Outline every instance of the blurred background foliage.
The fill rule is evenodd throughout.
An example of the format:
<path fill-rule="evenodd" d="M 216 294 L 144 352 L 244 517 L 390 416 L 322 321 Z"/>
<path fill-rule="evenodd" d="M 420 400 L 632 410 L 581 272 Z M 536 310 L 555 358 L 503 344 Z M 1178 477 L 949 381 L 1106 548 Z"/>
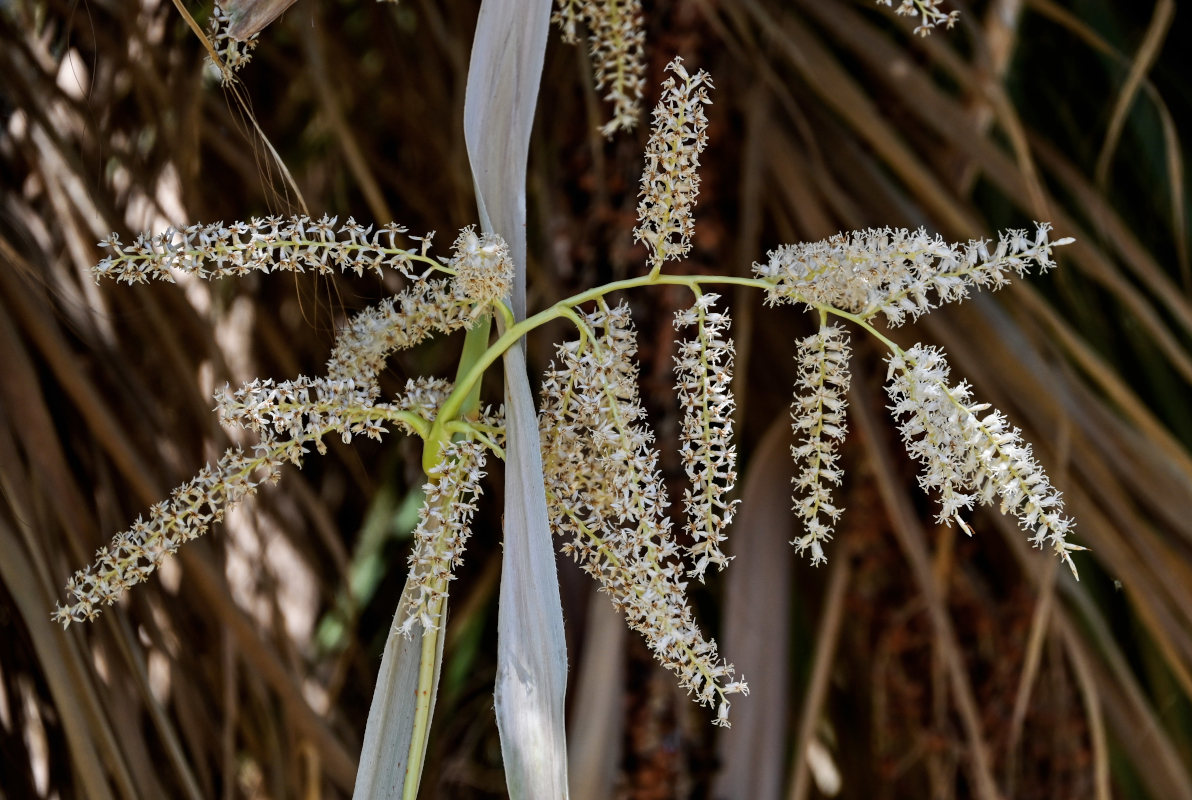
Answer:
<path fill-rule="evenodd" d="M 743 274 L 773 246 L 867 226 L 923 226 L 958 240 L 1045 218 L 1079 242 L 1060 253 L 1060 271 L 940 312 L 895 334 L 903 344 L 927 338 L 948 348 L 955 371 L 1023 428 L 1078 520 L 1079 584 L 994 512 L 974 516 L 974 539 L 937 525 L 885 415 L 880 352 L 857 341 L 844 521 L 823 568 L 812 569 L 790 550 L 788 403 L 794 377 L 793 342 L 811 321 L 746 294 L 734 298 L 743 502 L 729 571 L 696 592 L 700 617 L 754 688 L 723 734 L 672 685 L 574 566 L 559 562 L 572 669 L 569 699 L 574 797 L 1192 798 L 1192 314 L 1183 138 L 1192 108 L 1183 47 L 1188 29 L 1172 2 L 1009 0 L 964 3 L 958 28 L 919 39 L 891 11 L 864 0 L 681 0 L 646 3 L 648 101 L 675 53 L 716 80 L 693 255 L 680 269 Z M 227 447 L 209 397 L 225 381 L 319 373 L 345 315 L 396 290 L 392 279 L 258 276 L 206 285 L 96 287 L 87 273 L 106 234 L 300 209 L 261 136 L 276 150 L 311 211 L 438 231 L 442 247 L 476 217 L 460 124 L 476 1 L 300 2 L 268 30 L 235 90 L 223 90 L 203 67 L 201 45 L 172 4 L 5 0 L 0 9 L 0 795 L 7 797 L 347 797 L 382 645 L 400 591 L 421 485 L 416 446 L 397 437 L 313 456 L 93 625 L 56 629 L 48 618 L 67 578 L 112 534 Z M 608 113 L 592 86 L 587 54 L 551 38 L 528 183 L 531 307 L 642 269 L 644 253 L 631 242 L 644 131 L 605 142 L 595 131 Z M 486 500 L 455 591 L 423 797 L 504 796 L 492 702 L 500 510 Z M 671 313 L 687 298 L 663 289 L 631 298 L 641 335 L 643 392 L 664 445 L 674 441 Z M 461 341 L 449 338 L 395 357 L 386 380 L 451 372 Z M 544 367 L 561 328 L 530 341 L 531 369 Z M 683 473 L 670 445 L 663 464 L 672 480 Z"/>

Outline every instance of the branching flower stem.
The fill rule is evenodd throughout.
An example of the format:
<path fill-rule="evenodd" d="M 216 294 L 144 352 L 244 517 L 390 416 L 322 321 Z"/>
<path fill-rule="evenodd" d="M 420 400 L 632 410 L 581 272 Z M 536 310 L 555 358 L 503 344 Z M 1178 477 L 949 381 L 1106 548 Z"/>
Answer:
<path fill-rule="evenodd" d="M 515 324 L 512 312 L 505 303 L 493 303 L 502 320 L 504 332 L 486 349 L 481 349 L 489 337 L 491 317 L 485 319 L 469 330 L 459 366 L 454 389 L 442 406 L 431 429 L 424 438 L 423 469 L 428 474 L 439 462 L 442 449 L 452 436 L 447 424 L 467 416 L 477 408 L 480 382 L 484 374 L 509 348 L 532 331 L 551 321 L 562 318 L 571 319 L 586 337 L 586 331 L 574 309 L 588 302 L 600 299 L 614 292 L 652 286 L 671 285 L 685 286 L 697 295 L 701 295 L 703 285 L 737 285 L 768 291 L 772 284 L 762 279 L 731 276 L 683 275 L 652 273 L 602 285 L 561 300 L 549 307 Z M 812 308 L 853 322 L 880 341 L 895 354 L 904 355 L 903 350 L 862 317 L 828 305 L 807 302 Z"/>
<path fill-rule="evenodd" d="M 504 333 L 465 371 L 462 364 L 454 390 L 441 407 L 439 417 L 444 423 L 461 415 L 466 397 L 479 382 L 487 370 L 514 344 L 529 333 L 548 322 L 562 318 L 577 320 L 574 309 L 588 302 L 600 299 L 613 292 L 651 286 L 670 285 L 686 286 L 696 292 L 701 284 L 739 285 L 765 290 L 771 285 L 762 279 L 727 276 L 648 274 L 603 285 L 569 297 L 505 329 Z M 437 462 L 430 461 L 424 456 L 424 467 L 432 466 Z M 836 313 L 836 309 L 828 309 L 830 313 Z M 432 437 L 437 434 L 432 427 Z"/>
<path fill-rule="evenodd" d="M 574 309 L 588 302 L 600 299 L 614 292 L 652 286 L 671 285 L 686 286 L 699 296 L 703 285 L 737 285 L 767 291 L 773 284 L 763 279 L 729 276 L 656 274 L 652 273 L 603 285 L 569 297 L 515 324 L 505 326 L 504 332 L 482 353 L 469 363 L 465 351 L 465 360 L 461 362 L 453 392 L 443 404 L 424 451 L 423 466 L 427 471 L 437 463 L 436 457 L 446 439 L 444 427 L 448 421 L 461 418 L 468 398 L 473 395 L 486 371 L 514 344 L 529 333 L 548 322 L 562 318 L 571 319 L 583 331 Z M 851 321 L 882 342 L 894 353 L 903 354 L 902 349 L 860 316 L 823 304 L 807 302 L 813 309 Z M 504 319 L 512 319 L 512 314 L 503 303 L 497 306 Z M 432 448 L 432 441 L 440 443 Z"/>
<path fill-rule="evenodd" d="M 530 332 L 553 320 L 564 318 L 574 323 L 584 341 L 599 346 L 586 323 L 575 310 L 585 303 L 602 300 L 613 292 L 660 285 L 678 285 L 688 287 L 698 298 L 703 292 L 703 285 L 720 284 L 745 286 L 766 291 L 771 284 L 761 279 L 729 276 L 684 276 L 652 273 L 600 286 L 564 299 L 518 323 L 513 323 L 512 313 L 504 303 L 494 304 L 504 323 L 502 334 L 485 349 L 481 349 L 489 336 L 491 318 L 487 318 L 468 332 L 453 392 L 443 404 L 424 440 L 423 467 L 428 474 L 440 461 L 442 449 L 452 436 L 465 429 L 475 436 L 484 436 L 479 430 L 459 421 L 476 410 L 481 379 L 487 370 L 511 347 Z M 422 632 L 419 680 L 416 702 L 415 733 L 411 740 L 410 764 L 421 763 L 424 737 L 422 733 L 430 723 L 431 698 L 438 644 L 443 626 L 437 623 L 434 629 Z M 830 306 L 810 304 L 822 316 L 832 314 L 857 324 L 884 344 L 894 353 L 903 354 L 902 349 L 859 316 Z M 576 516 L 573 521 L 595 545 L 604 558 L 619 565 L 616 554 Z M 702 662 L 693 652 L 686 652 L 687 657 L 702 670 Z M 436 620 L 444 613 L 441 600 L 433 610 Z M 485 436 L 485 444 L 503 457 L 503 453 Z M 704 672 L 708 685 L 717 686 L 713 676 Z M 645 592 L 644 587 L 635 587 L 637 593 Z"/>
<path fill-rule="evenodd" d="M 445 448 L 453 441 L 473 438 L 503 459 L 505 454 L 497 442 L 500 432 L 480 419 L 480 387 L 483 376 L 507 350 L 532 331 L 556 319 L 570 319 L 581 337 L 580 348 L 602 349 L 599 339 L 579 311 L 585 303 L 602 303 L 614 292 L 657 286 L 685 286 L 699 298 L 705 294 L 705 286 L 734 285 L 769 291 L 773 281 L 750 277 L 665 274 L 655 269 L 647 274 L 596 287 L 564 299 L 517 323 L 505 302 L 491 301 L 481 306 L 476 321 L 467 332 L 453 388 L 432 422 L 413 412 L 383 407 L 355 410 L 349 421 L 369 419 L 398 423 L 424 439 L 422 461 L 428 477 L 444 469 Z M 446 613 L 446 593 L 434 599 L 425 612 L 428 623 L 422 625 L 413 728 L 407 764 L 421 764 L 431 719 L 438 654 Z M 849 321 L 882 343 L 900 362 L 903 373 L 909 375 L 906 351 L 872 325 L 872 312 L 853 313 L 824 302 L 789 292 L 788 299 L 804 304 L 818 317 L 821 329 L 829 315 Z M 605 561 L 615 569 L 623 567 L 617 553 L 576 514 L 564 512 Z M 728 702 L 715 676 L 708 672 L 700 656 L 675 636 L 683 650 L 685 662 L 693 665 L 703 676 L 703 685 L 714 687 L 723 702 Z M 945 383 L 938 387 L 960 414 L 969 410 Z M 982 434 L 993 443 L 1000 461 L 1013 462 L 997 445 L 997 437 L 978 422 Z M 614 425 L 623 432 L 628 423 L 619 416 L 619 404 L 611 401 Z M 404 797 L 413 800 L 417 782 L 407 782 Z M 634 584 L 631 589 L 641 599 L 649 588 Z M 495 340 L 492 332 L 494 313 L 500 322 Z M 453 273 L 446 265 L 431 263 L 435 270 Z M 248 463 L 243 472 L 257 468 L 260 457 Z M 1057 546 L 1059 553 L 1071 565 L 1067 552 Z M 430 263 L 428 258 L 409 253 L 410 257 Z M 1025 476 L 1014 474 L 1015 479 L 1024 483 Z M 638 518 L 648 517 L 640 508 Z M 701 328 L 701 343 L 707 345 Z"/>

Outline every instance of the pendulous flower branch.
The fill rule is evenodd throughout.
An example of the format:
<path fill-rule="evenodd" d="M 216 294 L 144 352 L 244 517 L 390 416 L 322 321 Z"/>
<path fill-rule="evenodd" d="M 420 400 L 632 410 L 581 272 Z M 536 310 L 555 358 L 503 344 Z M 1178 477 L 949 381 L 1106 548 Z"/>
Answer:
<path fill-rule="evenodd" d="M 689 553 L 694 566 L 688 574 L 703 581 L 705 571 L 712 563 L 722 570 L 730 559 L 720 550 L 740 500 L 730 499 L 737 478 L 732 416 L 735 406 L 731 385 L 734 354 L 733 342 L 724 336 L 730 324 L 729 314 L 711 310 L 720 296 L 713 294 L 700 294 L 691 308 L 676 313 L 674 323 L 677 330 L 692 326 L 696 327 L 696 337 L 678 343 L 679 355 L 675 358 L 676 388 L 683 415 L 680 434 L 682 463 L 691 486 L 684 491 L 684 503 L 688 521 L 687 530 L 693 541 Z"/>
<path fill-rule="evenodd" d="M 589 49 L 592 60 L 596 90 L 605 92 L 603 99 L 613 104 L 612 117 L 599 129 L 605 137 L 636 128 L 644 89 L 645 55 L 644 48 L 645 38 L 641 0 L 559 0 L 552 19 L 562 31 L 564 41 L 574 44 L 578 41 L 578 27 L 582 24 L 588 28 Z"/>
<path fill-rule="evenodd" d="M 950 369 L 941 350 L 918 344 L 905 352 L 890 354 L 887 390 L 908 453 L 922 464 L 921 486 L 939 490 L 942 499 L 939 521 L 949 523 L 975 501 L 988 506 L 997 498 L 1002 513 L 1012 513 L 1032 536 L 1031 541 L 1037 547 L 1049 546 L 1078 575 L 1070 553 L 1085 549 L 1066 540 L 1073 521 L 1064 515 L 1064 503 L 1033 455 L 1032 448 L 1021 440 L 1019 429 L 1010 427 L 1003 414 L 986 404 L 973 402 L 968 383 L 949 384 Z"/>
<path fill-rule="evenodd" d="M 611 308 L 600 302 L 596 310 L 579 318 L 581 339 L 557 346 L 557 360 L 543 379 L 540 423 L 549 514 L 554 532 L 565 539 L 562 549 L 598 581 L 632 628 L 642 633 L 658 659 L 700 703 L 717 706 L 717 719 L 726 725 L 731 694 L 748 692 L 746 684 L 733 680 L 733 667 L 720 660 L 716 643 L 702 635 L 687 604 L 682 560 L 672 532 L 666 491 L 657 465 L 659 455 L 638 397 L 635 338 L 626 304 Z"/>
<path fill-rule="evenodd" d="M 844 470 L 838 466 L 839 457 L 838 448 L 843 443 L 847 430 L 845 412 L 850 381 L 848 333 L 838 325 L 821 324 L 818 333 L 798 341 L 796 358 L 798 367 L 795 396 L 791 413 L 796 441 L 791 450 L 797 471 L 793 480 L 796 490 L 794 509 L 802 521 L 805 533 L 792 542 L 800 553 L 809 551 L 812 565 L 826 562 L 823 544 L 831 539 L 835 524 L 843 511 L 833 500 L 831 486 L 840 486 Z"/>

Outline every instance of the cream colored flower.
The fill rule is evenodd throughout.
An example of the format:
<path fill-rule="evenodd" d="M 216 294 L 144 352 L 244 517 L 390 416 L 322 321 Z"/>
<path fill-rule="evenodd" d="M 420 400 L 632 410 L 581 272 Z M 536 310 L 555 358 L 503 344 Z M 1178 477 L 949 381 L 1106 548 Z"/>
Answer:
<path fill-rule="evenodd" d="M 638 205 L 638 225 L 635 229 L 635 240 L 644 242 L 649 250 L 651 271 L 658 271 L 666 260 L 676 259 L 687 254 L 694 229 L 693 211 L 699 192 L 699 158 L 707 144 L 707 122 L 705 107 L 711 103 L 707 91 L 713 87 L 709 76 L 701 70 L 691 76 L 682 65 L 682 59 L 676 58 L 666 68 L 673 74 L 663 82 L 663 94 L 653 113 L 652 132 L 647 144 Z"/>
<path fill-rule="evenodd" d="M 791 414 L 796 441 L 792 448 L 796 468 L 794 509 L 803 522 L 805 533 L 793 542 L 800 552 L 809 551 L 812 565 L 827 561 L 822 545 L 831 538 L 835 524 L 843 510 L 834 502 L 831 486 L 840 486 L 844 471 L 838 466 L 838 450 L 846 435 L 845 411 L 850 380 L 848 335 L 844 328 L 834 325 L 825 325 L 816 334 L 799 341 L 797 347 L 798 377 Z"/>

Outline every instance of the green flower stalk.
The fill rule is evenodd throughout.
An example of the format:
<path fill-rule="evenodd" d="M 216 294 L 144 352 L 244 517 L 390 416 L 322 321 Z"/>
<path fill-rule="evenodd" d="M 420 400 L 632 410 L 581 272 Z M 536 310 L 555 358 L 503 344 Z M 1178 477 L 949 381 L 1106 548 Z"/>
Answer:
<path fill-rule="evenodd" d="M 845 412 L 850 381 L 848 336 L 845 328 L 835 325 L 823 324 L 819 332 L 797 342 L 798 379 L 791 413 L 796 442 L 790 449 L 798 471 L 793 480 L 796 489 L 794 508 L 802 522 L 805 533 L 793 542 L 800 553 L 809 552 L 812 565 L 827 562 L 823 546 L 831 538 L 834 526 L 844 510 L 834 503 L 831 487 L 840 485 L 844 471 L 838 464 L 838 449 L 847 432 Z"/>

